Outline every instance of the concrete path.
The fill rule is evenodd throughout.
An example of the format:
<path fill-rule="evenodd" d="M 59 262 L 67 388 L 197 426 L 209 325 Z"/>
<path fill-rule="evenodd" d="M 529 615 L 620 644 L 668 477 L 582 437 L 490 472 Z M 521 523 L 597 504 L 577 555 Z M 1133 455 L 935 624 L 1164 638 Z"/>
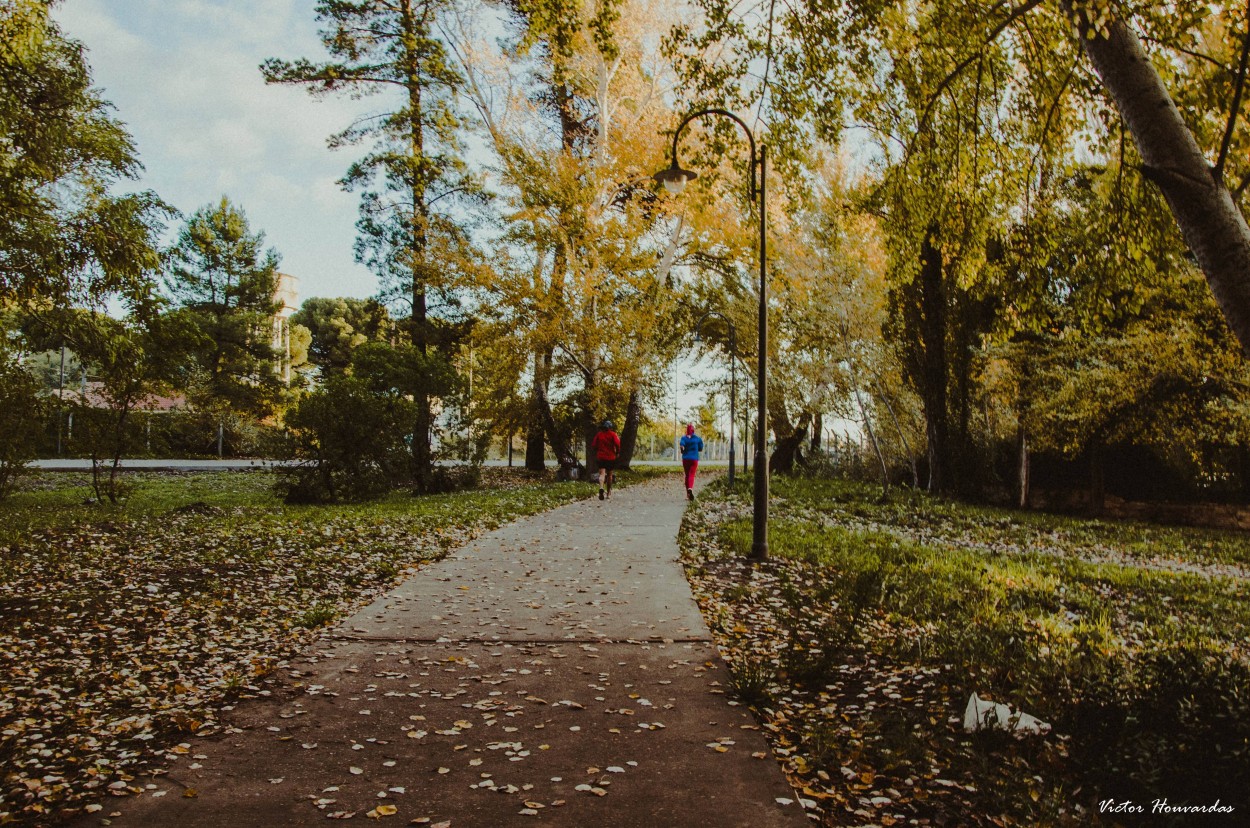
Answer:
<path fill-rule="evenodd" d="M 415 574 L 399 588 L 345 621 L 289 671 L 289 680 L 271 698 L 241 703 L 231 715 L 232 733 L 193 741 L 148 796 L 110 800 L 99 816 L 121 810 L 113 825 L 286 826 L 322 824 L 326 818 L 382 819 L 384 824 L 492 828 L 515 825 L 656 827 L 801 826 L 808 822 L 750 714 L 726 695 L 727 671 L 698 612 L 677 561 L 676 533 L 685 502 L 676 478 L 619 490 L 611 500 L 579 502 L 503 527 Z"/>

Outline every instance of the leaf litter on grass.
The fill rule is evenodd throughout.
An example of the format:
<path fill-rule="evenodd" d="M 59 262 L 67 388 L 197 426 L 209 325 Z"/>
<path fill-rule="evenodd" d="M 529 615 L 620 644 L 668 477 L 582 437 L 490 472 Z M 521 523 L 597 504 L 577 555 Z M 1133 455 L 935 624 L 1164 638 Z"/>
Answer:
<path fill-rule="evenodd" d="M 38 824 L 74 813 L 95 798 L 141 793 L 143 775 L 163 774 L 169 761 L 192 752 L 188 739 L 221 731 L 220 715 L 236 699 L 269 694 L 260 681 L 316 637 L 316 628 L 368 603 L 407 570 L 436 559 L 507 518 L 585 496 L 581 489 L 538 486 L 497 475 L 504 483 L 496 491 L 381 507 L 302 509 L 275 515 L 270 508 L 182 509 L 73 522 L 51 520 L 0 547 L 0 819 L 0 824 Z"/>
<path fill-rule="evenodd" d="M 783 482 L 773 503 L 773 558 L 750 565 L 743 557 L 750 539 L 749 502 L 705 495 L 701 510 L 688 512 L 682 531 L 683 558 L 699 605 L 733 673 L 733 691 L 756 710 L 801 803 L 824 824 L 1075 825 L 1097 823 L 1096 784 L 1110 778 L 1080 771 L 1074 757 L 1096 738 L 1090 733 L 1018 739 L 1003 733 L 965 734 L 959 723 L 970 690 L 1013 687 L 1027 696 L 1032 671 L 1058 656 L 1049 652 L 1075 635 L 1093 649 L 1077 666 L 1131 661 L 1166 636 L 1169 623 L 1204 629 L 1223 642 L 1224 659 L 1245 659 L 1235 631 L 1244 628 L 1244 614 L 1229 605 L 1246 595 L 1237 566 L 1165 567 L 1174 571 L 1157 575 L 1159 556 L 1123 552 L 1116 539 L 1126 529 L 1067 527 L 1080 541 L 1066 556 L 1062 537 L 1043 555 L 1003 547 L 998 539 L 1018 532 L 999 515 L 983 516 L 951 506 L 933 522 L 902 514 L 906 506 L 812 499 L 804 484 Z M 1056 611 L 1024 621 L 1016 643 L 990 629 L 968 628 L 972 650 L 950 649 L 962 612 L 984 598 L 987 610 L 1009 633 L 1036 593 L 1036 604 Z M 982 594 L 960 594 L 954 583 L 926 585 L 923 566 L 946 555 L 974 566 Z M 886 557 L 917 561 L 921 587 L 883 580 L 916 575 L 871 561 L 875 543 Z M 860 570 L 839 571 L 839 555 L 821 551 L 825 541 L 858 546 Z M 1097 673 L 1091 684 L 1053 687 L 1047 703 L 1064 711 L 1066 695 L 1101 688 Z M 937 615 L 909 605 L 911 589 L 919 600 L 950 608 Z M 1045 520 L 1035 519 L 1027 532 L 1046 532 Z"/>

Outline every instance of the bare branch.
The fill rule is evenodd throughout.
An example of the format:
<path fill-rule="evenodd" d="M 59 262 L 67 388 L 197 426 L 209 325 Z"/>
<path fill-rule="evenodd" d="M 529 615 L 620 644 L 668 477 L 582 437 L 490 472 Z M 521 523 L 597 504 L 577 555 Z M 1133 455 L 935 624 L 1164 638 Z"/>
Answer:
<path fill-rule="evenodd" d="M 772 60 L 772 49 L 774 22 L 774 16 L 776 0 L 770 0 L 769 5 L 767 39 L 765 51 L 765 64 L 759 102 L 756 115 L 756 124 L 760 123 L 762 110 L 769 86 L 769 78 Z"/>
<path fill-rule="evenodd" d="M 1246 15 L 1247 21 L 1247 31 L 1243 36 L 1238 68 L 1235 77 L 1235 83 L 1233 99 L 1230 108 L 1226 128 L 1223 135 L 1217 160 L 1213 170 L 1213 174 L 1217 181 L 1222 181 L 1224 168 L 1233 132 L 1238 117 L 1245 80 L 1247 65 L 1247 60 L 1250 55 L 1250 2 L 1248 2 Z"/>
<path fill-rule="evenodd" d="M 583 374 L 587 380 L 593 380 L 595 372 L 585 366 L 579 358 L 565 345 L 559 344 L 557 347 L 569 357 Z"/>
<path fill-rule="evenodd" d="M 1041 4 L 1044 0 L 1028 0 L 1023 6 L 1013 10 L 1005 19 L 992 29 L 979 48 L 959 63 L 940 83 L 930 99 L 918 123 L 920 129 L 925 128 L 936 104 L 950 84 L 981 55 L 983 49 L 995 40 L 1010 25 Z"/>

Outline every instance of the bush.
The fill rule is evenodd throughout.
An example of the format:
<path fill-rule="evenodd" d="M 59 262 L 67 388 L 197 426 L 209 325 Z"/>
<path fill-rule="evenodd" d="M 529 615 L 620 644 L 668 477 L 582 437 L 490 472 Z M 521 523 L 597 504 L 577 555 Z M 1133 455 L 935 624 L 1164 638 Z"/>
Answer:
<path fill-rule="evenodd" d="M 361 380 L 351 376 L 335 376 L 329 378 L 324 386 L 305 397 L 287 417 L 287 423 L 292 431 L 294 459 L 301 461 L 300 465 L 285 470 L 279 480 L 278 489 L 288 502 L 331 502 L 364 500 L 384 495 L 398 482 L 408 477 L 411 457 L 407 440 L 415 415 L 415 404 L 397 393 L 376 393 Z"/>
<path fill-rule="evenodd" d="M 9 495 L 17 478 L 29 462 L 35 458 L 39 439 L 44 427 L 44 402 L 38 394 L 38 383 L 34 377 L 6 355 L 0 355 L 0 500 Z"/>

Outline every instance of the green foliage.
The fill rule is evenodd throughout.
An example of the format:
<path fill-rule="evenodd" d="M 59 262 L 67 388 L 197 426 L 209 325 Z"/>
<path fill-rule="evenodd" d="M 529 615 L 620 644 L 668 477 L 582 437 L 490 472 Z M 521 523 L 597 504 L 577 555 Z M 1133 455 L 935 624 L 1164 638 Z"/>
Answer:
<path fill-rule="evenodd" d="M 263 250 L 264 234 L 251 231 L 244 213 L 225 197 L 215 206 L 202 207 L 187 221 L 170 253 L 166 285 L 178 305 L 177 316 L 192 350 L 193 366 L 186 380 L 193 400 L 203 407 L 232 409 L 259 417 L 272 413 L 283 386 L 276 369 L 278 354 L 273 345 L 273 318 L 280 305 L 276 299 L 278 255 L 272 250 Z"/>
<path fill-rule="evenodd" d="M 302 399 L 286 420 L 296 437 L 295 456 L 306 464 L 291 472 L 283 483 L 292 502 L 313 502 L 366 499 L 381 496 L 395 486 L 413 483 L 419 474 L 411 459 L 412 423 L 416 415 L 418 399 L 441 399 L 447 415 L 462 409 L 463 382 L 452 364 L 437 351 L 424 354 L 415 346 L 371 342 L 356 348 L 349 374 L 330 374 L 323 385 Z M 455 436 L 462 424 L 451 418 L 451 433 L 443 435 L 443 452 L 451 458 L 470 462 L 468 467 L 452 469 L 437 466 L 429 470 L 422 493 L 444 492 L 476 485 L 485 448 L 485 433 L 463 445 Z"/>
<path fill-rule="evenodd" d="M 894 632 L 864 639 L 884 657 L 934 665 L 952 664 L 971 690 L 1003 699 L 1054 723 L 1058 731 L 1081 736 L 1071 751 L 1082 775 L 1108 795 L 1142 798 L 1146 792 L 1179 786 L 1197 800 L 1244 788 L 1250 702 L 1244 693 L 1249 669 L 1236 650 L 1250 633 L 1244 577 L 1221 579 L 1218 569 L 1205 576 L 1153 572 L 1134 561 L 1165 561 L 1182 549 L 1201 549 L 1207 533 L 1117 526 L 969 508 L 917 496 L 881 504 L 871 488 L 786 479 L 777 482 L 777 494 L 808 516 L 804 521 L 778 515 L 769 543 L 773 554 L 815 569 L 813 582 L 833 590 L 832 604 L 850 619 L 883 619 Z M 831 598 L 808 587 L 786 601 L 807 607 L 830 605 Z M 1146 533 L 1164 533 L 1146 546 L 1129 540 Z M 730 539 L 744 538 L 748 527 L 731 524 Z"/>
<path fill-rule="evenodd" d="M 295 436 L 295 457 L 303 464 L 284 473 L 279 485 L 289 503 L 357 501 L 381 496 L 407 477 L 409 450 L 406 440 L 414 414 L 412 402 L 397 390 L 378 392 L 364 379 L 354 376 L 330 376 L 322 386 L 301 399 L 298 404 L 287 416 L 287 424 Z"/>
<path fill-rule="evenodd" d="M 16 301 L 38 307 L 96 301 L 118 292 L 128 299 L 142 299 L 150 287 L 143 275 L 159 263 L 155 240 L 169 209 L 151 193 L 119 195 L 112 192 L 117 181 L 135 176 L 138 166 L 131 138 L 110 113 L 110 106 L 92 87 L 82 45 L 65 37 L 50 18 L 48 0 L 20 0 L 0 5 L 0 136 L 0 256 L 0 302 Z"/>
<path fill-rule="evenodd" d="M 293 622 L 295 626 L 311 629 L 323 627 L 333 623 L 338 617 L 338 610 L 332 604 L 319 604 L 312 607 L 304 613 L 294 618 Z"/>
<path fill-rule="evenodd" d="M 40 389 L 37 379 L 0 347 L 0 500 L 7 498 L 28 462 L 35 458 L 35 448 L 42 430 L 42 420 L 47 408 L 46 402 L 39 394 Z"/>
<path fill-rule="evenodd" d="M 760 659 L 741 662 L 731 665 L 729 687 L 744 703 L 752 707 L 766 704 L 771 698 L 771 689 L 777 677 L 772 665 Z"/>
<path fill-rule="evenodd" d="M 117 503 L 124 493 L 124 485 L 118 474 L 121 459 L 130 452 L 135 434 L 132 426 L 135 410 L 151 396 L 167 389 L 182 367 L 187 336 L 179 318 L 160 315 L 153 305 L 122 319 L 116 319 L 106 314 L 87 311 L 72 311 L 60 314 L 53 323 L 74 345 L 74 349 L 88 365 L 98 384 L 93 396 L 75 396 L 72 407 L 78 411 L 78 437 L 93 461 L 93 477 L 97 499 Z M 108 463 L 107 477 L 102 471 Z"/>
<path fill-rule="evenodd" d="M 379 275 L 386 298 L 412 302 L 412 319 L 419 325 L 426 323 L 425 293 L 442 291 L 453 281 L 437 262 L 465 244 L 450 211 L 454 203 L 471 200 L 478 187 L 465 172 L 456 97 L 463 80 L 449 63 L 447 47 L 439 37 L 438 22 L 451 8 L 444 0 L 420 0 L 400 5 L 325 1 L 317 3 L 317 17 L 324 25 L 320 36 L 333 59 L 317 65 L 305 59 L 292 61 L 270 58 L 260 66 L 267 83 L 303 85 L 314 95 L 333 93 L 363 95 L 398 87 L 405 93 L 392 99 L 399 104 L 384 113 L 371 113 L 329 139 L 333 149 L 366 144 L 370 148 L 350 167 L 340 183 L 346 190 L 362 192 L 356 256 Z M 414 339 L 423 343 L 425 331 L 413 330 Z"/>
<path fill-rule="evenodd" d="M 269 58 L 260 67 L 267 83 L 302 85 L 313 94 L 342 93 L 358 96 L 385 91 L 393 105 L 387 112 L 371 112 L 329 139 L 332 148 L 369 145 L 340 181 L 344 189 L 361 193 L 355 257 L 378 274 L 383 301 L 410 307 L 406 333 L 422 355 L 438 344 L 439 327 L 431 313 L 433 307 L 444 320 L 458 313 L 461 298 L 456 291 L 463 285 L 472 246 L 461 225 L 464 214 L 456 209 L 474 203 L 481 189 L 465 165 L 458 108 L 463 79 L 451 65 L 440 26 L 449 19 L 453 7 L 445 0 L 415 0 L 397 5 L 324 0 L 316 5 L 318 19 L 325 25 L 319 34 L 332 59 L 317 65 L 305 59 L 291 61 Z M 417 394 L 410 433 L 415 487 L 422 491 L 432 491 L 434 471 L 432 441 L 435 399 Z"/>
<path fill-rule="evenodd" d="M 1011 443 L 1096 465 L 1101 446 L 1120 443 L 1151 447 L 1199 481 L 1237 476 L 1237 445 L 1245 445 L 1250 384 L 1242 352 L 1196 268 L 1151 170 L 1142 162 L 1117 108 L 1109 105 L 1072 30 L 1069 4 L 923 3 L 908 7 L 858 0 L 812 14 L 762 3 L 701 0 L 702 25 L 677 28 L 668 44 L 696 100 L 763 112 L 773 156 L 782 167 L 820 166 L 820 140 L 836 143 L 850 123 L 862 137 L 851 164 L 858 181 L 843 197 L 823 201 L 820 176 L 796 175 L 820 219 L 832 225 L 855 213 L 873 217 L 885 238 L 890 322 L 883 332 L 920 404 L 926 426 L 909 455 L 928 454 L 930 484 L 938 490 L 980 496 L 1001 494 L 1005 480 L 993 476 L 995 452 Z M 1250 188 L 1245 152 L 1250 130 L 1236 114 L 1247 20 L 1241 6 L 1121 4 L 1096 3 L 1097 31 L 1119 16 L 1143 38 L 1198 143 L 1239 202 Z M 873 392 L 875 436 L 908 432 L 907 423 L 880 408 L 880 397 L 898 398 L 888 381 Z M 880 335 L 853 343 L 827 362 L 856 366 L 859 350 L 880 352 Z M 774 370 L 783 377 L 802 371 L 803 352 L 780 352 Z M 754 64 L 763 53 L 767 76 L 761 79 Z"/>
<path fill-rule="evenodd" d="M 1249 434 L 1250 371 L 1199 273 L 1185 259 L 1161 199 L 1145 182 L 1128 177 L 1122 161 L 1102 169 L 1076 166 L 1052 190 L 1053 203 L 1041 205 L 1029 227 L 1017 228 L 1006 250 L 1009 267 L 1018 272 L 1013 303 L 1021 312 L 1011 343 L 989 352 L 983 384 L 988 402 L 1016 419 L 1036 449 L 1074 458 L 1094 458 L 1102 446 L 1120 443 L 1154 447 L 1162 454 L 1189 457 L 1208 475 L 1222 471 L 1211 462 L 1212 454 L 1244 444 Z"/>
<path fill-rule="evenodd" d="M 331 298 L 308 298 L 291 318 L 292 323 L 306 328 L 311 335 L 307 358 L 325 374 L 345 371 L 352 361 L 354 350 L 366 342 L 388 340 L 394 333 L 394 325 L 385 306 L 373 299 L 363 300 L 349 297 Z"/>

